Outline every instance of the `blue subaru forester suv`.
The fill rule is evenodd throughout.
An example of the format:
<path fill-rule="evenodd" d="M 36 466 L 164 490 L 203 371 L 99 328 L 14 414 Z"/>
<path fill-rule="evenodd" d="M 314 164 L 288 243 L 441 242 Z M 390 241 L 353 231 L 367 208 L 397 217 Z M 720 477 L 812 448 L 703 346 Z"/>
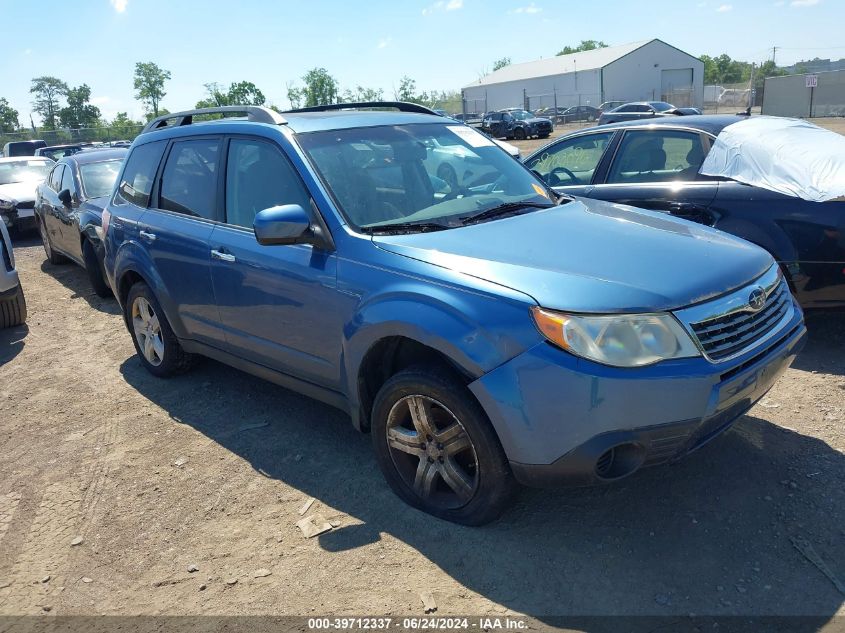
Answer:
<path fill-rule="evenodd" d="M 103 220 L 107 272 L 142 364 L 157 377 L 187 371 L 196 355 L 204 355 L 347 410 L 357 428 L 371 433 L 377 460 L 391 488 L 408 503 L 439 517 L 466 524 L 482 524 L 501 514 L 519 483 L 535 486 L 608 482 L 691 452 L 730 426 L 764 394 L 795 357 L 806 337 L 803 317 L 777 265 L 764 250 L 727 234 L 662 214 L 588 199 L 560 198 L 539 179 L 478 131 L 410 104 L 372 103 L 321 107 L 279 114 L 265 108 L 240 106 L 176 113 L 152 121 L 134 142 Z"/>

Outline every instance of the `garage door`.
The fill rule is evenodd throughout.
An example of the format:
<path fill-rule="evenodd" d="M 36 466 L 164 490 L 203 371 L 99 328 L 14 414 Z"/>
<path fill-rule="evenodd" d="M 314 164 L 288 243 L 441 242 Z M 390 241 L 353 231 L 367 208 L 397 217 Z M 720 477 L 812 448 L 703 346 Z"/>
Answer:
<path fill-rule="evenodd" d="M 662 100 L 669 102 L 678 107 L 687 107 L 692 105 L 693 77 L 693 68 L 683 68 L 681 69 L 672 69 L 662 70 L 661 75 L 661 86 Z"/>

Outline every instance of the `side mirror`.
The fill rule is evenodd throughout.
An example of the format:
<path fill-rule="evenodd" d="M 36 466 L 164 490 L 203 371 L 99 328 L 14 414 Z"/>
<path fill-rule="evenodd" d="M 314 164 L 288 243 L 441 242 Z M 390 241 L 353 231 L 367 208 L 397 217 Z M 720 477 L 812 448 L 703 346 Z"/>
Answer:
<path fill-rule="evenodd" d="M 309 230 L 311 226 L 310 217 L 300 205 L 294 204 L 276 206 L 262 210 L 255 217 L 253 226 L 257 241 L 262 245 L 287 245 L 301 243 L 309 241 Z"/>
<path fill-rule="evenodd" d="M 62 189 L 58 194 L 58 198 L 65 206 L 70 207 L 72 206 L 72 197 L 69 189 Z"/>

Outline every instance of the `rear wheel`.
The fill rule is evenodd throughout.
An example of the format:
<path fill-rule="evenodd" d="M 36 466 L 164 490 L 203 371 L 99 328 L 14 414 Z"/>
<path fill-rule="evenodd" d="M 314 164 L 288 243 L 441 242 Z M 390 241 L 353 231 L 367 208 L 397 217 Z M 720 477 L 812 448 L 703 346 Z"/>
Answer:
<path fill-rule="evenodd" d="M 54 251 L 47 231 L 43 221 L 39 220 L 38 225 L 40 235 L 47 259 L 51 264 L 56 265 L 64 263 L 68 260 L 64 256 Z"/>
<path fill-rule="evenodd" d="M 27 309 L 24 294 L 21 285 L 18 285 L 16 291 L 10 298 L 4 299 L 0 299 L 0 329 L 12 327 L 25 323 L 27 316 Z"/>
<path fill-rule="evenodd" d="M 480 525 L 496 519 L 507 507 L 516 489 L 516 484 L 499 441 L 483 410 L 460 381 L 449 373 L 432 367 L 413 367 L 395 375 L 387 381 L 376 396 L 372 419 L 372 438 L 378 462 L 384 475 L 394 492 L 412 506 L 443 519 L 467 525 Z"/>
<path fill-rule="evenodd" d="M 192 366 L 193 356 L 184 351 L 172 330 L 156 298 L 149 287 L 143 282 L 138 282 L 130 288 L 125 306 L 125 319 L 141 362 L 148 371 L 157 377 L 168 377 L 186 372 Z"/>
<path fill-rule="evenodd" d="M 95 248 L 88 239 L 85 239 L 82 250 L 85 267 L 87 273 L 92 287 L 97 295 L 104 298 L 112 296 L 112 292 L 110 287 L 106 281 L 102 263 L 96 252 Z"/>

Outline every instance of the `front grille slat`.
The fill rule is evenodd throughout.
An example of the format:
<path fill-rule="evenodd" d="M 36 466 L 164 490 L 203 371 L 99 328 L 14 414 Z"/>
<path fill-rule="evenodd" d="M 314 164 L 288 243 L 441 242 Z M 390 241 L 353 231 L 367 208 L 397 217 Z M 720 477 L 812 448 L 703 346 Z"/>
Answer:
<path fill-rule="evenodd" d="M 705 326 L 701 324 L 693 324 L 692 326 L 696 334 L 709 337 L 712 334 L 716 334 L 727 329 L 729 330 L 754 320 L 782 302 L 783 297 L 785 290 L 781 287 L 774 291 L 767 301 L 763 309 L 756 313 L 743 312 L 704 322 L 716 324 Z"/>
<path fill-rule="evenodd" d="M 714 361 L 720 361 L 734 356 L 753 347 L 755 343 L 768 335 L 781 321 L 788 312 L 791 298 L 785 279 L 781 279 L 779 283 L 770 291 L 764 305 L 759 311 L 751 312 L 744 310 L 689 324 L 708 358 Z"/>

